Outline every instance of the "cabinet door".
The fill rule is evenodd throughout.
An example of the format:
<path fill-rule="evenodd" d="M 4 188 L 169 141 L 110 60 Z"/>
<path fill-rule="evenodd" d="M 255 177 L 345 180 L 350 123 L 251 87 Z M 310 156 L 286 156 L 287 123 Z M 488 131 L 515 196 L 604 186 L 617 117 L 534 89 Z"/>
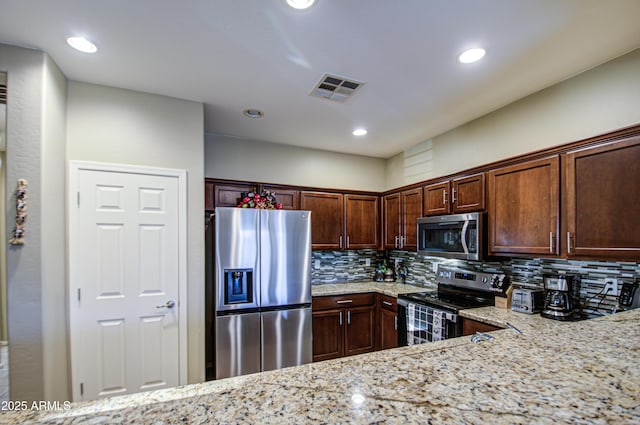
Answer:
<path fill-rule="evenodd" d="M 489 203 L 488 207 L 489 253 L 494 255 L 509 254 L 554 255 L 558 254 L 559 204 L 559 159 L 557 155 L 552 157 L 527 162 L 490 171 L 488 177 Z"/>
<path fill-rule="evenodd" d="M 449 181 L 429 185 L 424 187 L 424 204 L 423 211 L 425 216 L 441 215 L 450 213 L 450 185 Z"/>
<path fill-rule="evenodd" d="M 384 295 L 378 294 L 377 298 L 378 314 L 378 338 L 377 349 L 380 350 L 398 347 L 397 316 L 397 302 L 396 298 L 391 297 Z"/>
<path fill-rule="evenodd" d="M 346 224 L 345 239 L 345 248 L 350 249 L 364 249 L 369 248 L 374 249 L 379 248 L 379 199 L 377 196 L 363 195 L 353 195 L 347 194 L 345 197 L 345 218 Z"/>
<path fill-rule="evenodd" d="M 312 249 L 342 249 L 343 245 L 343 237 L 342 232 L 344 227 L 343 194 L 338 194 L 318 192 L 301 192 L 301 209 L 311 211 L 312 233 Z"/>
<path fill-rule="evenodd" d="M 461 336 L 466 336 L 473 335 L 477 332 L 483 333 L 495 331 L 501 329 L 501 328 L 488 324 L 470 319 L 466 318 L 463 318 L 463 335 Z"/>
<path fill-rule="evenodd" d="M 401 196 L 402 200 L 401 204 L 402 206 L 402 242 L 401 246 L 403 250 L 417 251 L 417 219 L 422 217 L 422 209 L 423 205 L 422 198 L 422 191 L 419 187 L 417 189 L 409 190 L 402 192 Z"/>
<path fill-rule="evenodd" d="M 374 316 L 375 306 L 352 308 L 346 310 L 345 345 L 345 355 L 354 355 L 374 351 Z"/>
<path fill-rule="evenodd" d="M 214 190 L 215 194 L 215 207 L 236 207 L 239 203 L 242 192 L 248 192 L 255 191 L 256 187 L 249 184 L 243 185 L 239 184 L 237 185 L 216 185 Z"/>
<path fill-rule="evenodd" d="M 383 225 L 383 249 L 397 249 L 399 246 L 399 237 L 401 234 L 401 197 L 399 193 L 383 196 L 384 227 Z"/>
<path fill-rule="evenodd" d="M 264 189 L 269 191 L 273 193 L 278 203 L 282 204 L 282 209 L 287 210 L 300 210 L 300 192 L 296 190 L 293 190 L 277 186 L 269 185 L 263 185 Z"/>
<path fill-rule="evenodd" d="M 452 180 L 451 185 L 451 191 L 452 213 L 462 213 L 480 211 L 485 210 L 485 178 L 484 173 L 474 175 Z"/>
<path fill-rule="evenodd" d="M 313 355 L 313 361 L 321 361 L 340 357 L 344 355 L 343 309 L 334 309 L 332 310 L 313 311 L 312 315 Z"/>
<path fill-rule="evenodd" d="M 566 159 L 566 193 L 567 233 L 567 254 L 572 257 L 577 256 L 606 257 L 620 259 L 638 260 L 640 256 L 640 226 L 638 222 L 640 215 L 640 135 L 630 139 L 568 153 Z"/>

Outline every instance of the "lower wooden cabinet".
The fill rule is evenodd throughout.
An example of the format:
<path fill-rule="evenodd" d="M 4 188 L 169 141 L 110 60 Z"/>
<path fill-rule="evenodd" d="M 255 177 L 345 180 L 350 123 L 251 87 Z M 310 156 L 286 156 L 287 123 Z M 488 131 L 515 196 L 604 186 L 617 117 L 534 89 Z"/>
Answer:
<path fill-rule="evenodd" d="M 398 328 L 397 305 L 397 298 L 379 294 L 377 294 L 377 307 L 378 315 L 377 340 L 376 349 L 379 350 L 394 348 L 398 346 Z"/>
<path fill-rule="evenodd" d="M 503 328 L 498 327 L 478 321 L 466 318 L 463 318 L 463 336 L 473 335 L 477 332 L 485 333 L 486 332 L 490 332 L 502 329 Z"/>
<path fill-rule="evenodd" d="M 318 361 L 375 351 L 375 294 L 371 293 L 334 296 L 313 297 L 312 307 L 313 349 L 313 361 Z"/>

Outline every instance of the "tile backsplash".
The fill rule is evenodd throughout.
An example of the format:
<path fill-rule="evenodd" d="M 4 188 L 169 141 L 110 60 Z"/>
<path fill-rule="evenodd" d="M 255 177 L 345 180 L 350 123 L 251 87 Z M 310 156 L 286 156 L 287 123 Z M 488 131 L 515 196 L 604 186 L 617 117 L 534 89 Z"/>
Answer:
<path fill-rule="evenodd" d="M 312 251 L 312 284 L 321 284 L 372 280 L 378 262 L 387 258 L 390 265 L 400 260 L 409 270 L 405 283 L 418 286 L 433 287 L 435 283 L 435 268 L 439 262 L 463 269 L 505 274 L 511 282 L 519 282 L 543 286 L 543 275 L 549 273 L 568 273 L 581 275 L 581 298 L 584 305 L 594 308 L 598 307 L 604 311 L 610 310 L 618 304 L 615 296 L 603 296 L 601 292 L 603 288 L 603 278 L 618 278 L 618 288 L 624 282 L 640 281 L 640 264 L 628 262 L 583 261 L 547 258 L 506 258 L 500 261 L 486 261 L 482 262 L 455 260 L 424 256 L 415 252 L 362 250 L 353 250 L 349 251 Z M 366 266 L 368 258 L 370 265 Z"/>

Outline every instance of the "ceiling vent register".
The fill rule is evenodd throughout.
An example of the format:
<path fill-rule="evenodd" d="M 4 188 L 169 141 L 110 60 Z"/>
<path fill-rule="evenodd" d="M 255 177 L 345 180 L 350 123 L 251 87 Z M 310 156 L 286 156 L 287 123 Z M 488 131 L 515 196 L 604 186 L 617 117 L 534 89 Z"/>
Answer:
<path fill-rule="evenodd" d="M 323 98 L 339 102 L 344 102 L 350 98 L 364 83 L 329 74 L 324 74 L 323 76 L 310 93 L 311 96 Z"/>

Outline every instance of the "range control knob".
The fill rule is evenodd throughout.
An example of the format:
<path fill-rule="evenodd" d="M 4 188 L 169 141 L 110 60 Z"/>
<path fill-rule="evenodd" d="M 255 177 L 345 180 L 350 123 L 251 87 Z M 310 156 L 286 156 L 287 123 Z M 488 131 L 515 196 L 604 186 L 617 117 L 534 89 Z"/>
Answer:
<path fill-rule="evenodd" d="M 502 275 L 493 275 L 491 279 L 491 286 L 495 288 L 501 288 L 503 285 L 504 277 L 506 276 Z"/>

